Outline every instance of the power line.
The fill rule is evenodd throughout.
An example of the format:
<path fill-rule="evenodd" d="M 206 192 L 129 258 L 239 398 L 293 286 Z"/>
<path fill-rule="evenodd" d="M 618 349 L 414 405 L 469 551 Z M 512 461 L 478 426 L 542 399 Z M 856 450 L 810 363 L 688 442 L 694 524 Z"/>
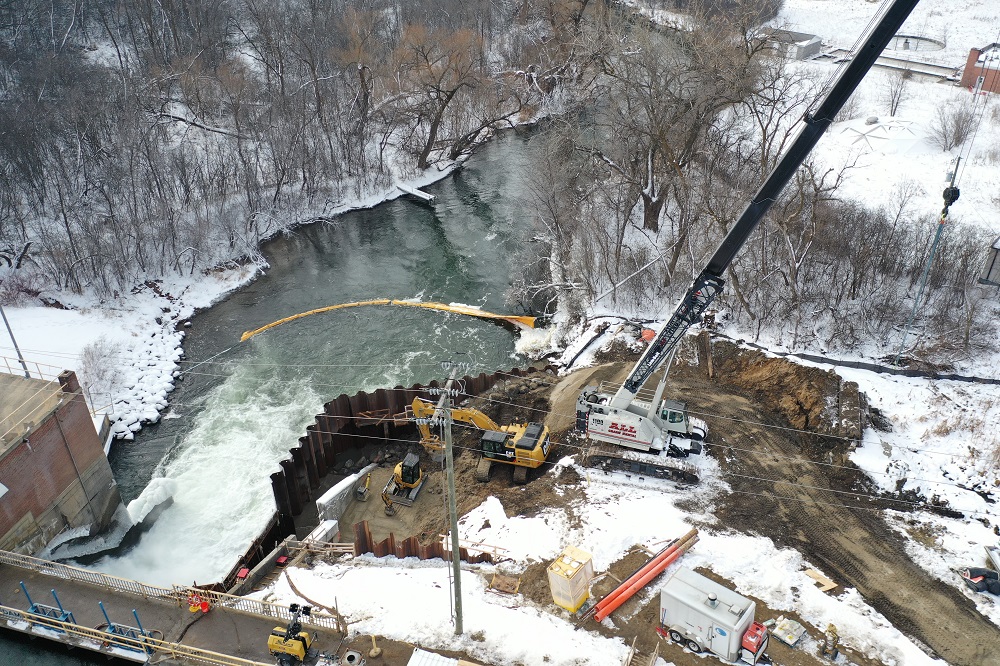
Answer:
<path fill-rule="evenodd" d="M 757 421 L 724 416 L 718 414 L 688 410 L 688 414 L 709 419 L 725 420 L 734 422 L 809 436 L 842 441 L 859 445 L 863 445 L 865 441 L 855 438 L 835 435 L 800 429 L 788 426 L 780 426 Z M 516 407 L 532 411 L 575 419 L 575 413 L 571 414 L 563 412 L 558 412 L 525 406 L 514 403 L 501 401 L 484 396 L 465 393 L 469 398 L 479 398 L 493 403 Z M 928 449 L 924 449 L 893 444 L 892 447 L 916 453 L 924 453 L 954 457 L 963 457 L 967 454 L 950 453 Z M 551 386 L 556 384 L 535 380 Z M 508 375 L 514 377 L 517 375 Z"/>
<path fill-rule="evenodd" d="M 933 510 L 942 508 L 931 504 L 850 491 L 846 491 L 815 486 L 777 479 L 771 479 L 719 470 L 723 477 L 727 476 L 776 485 L 785 485 L 823 492 L 848 495 L 857 499 L 867 499 L 872 501 L 891 502 L 905 505 L 914 509 L 924 509 Z M 419 445 L 419 440 L 329 431 L 316 429 L 307 432 L 371 440 L 385 443 L 396 442 L 410 446 Z M 785 496 L 769 495 L 729 489 L 734 493 L 771 497 L 826 506 L 837 506 L 845 508 L 879 511 L 883 509 L 828 503 Z M 857 471 L 856 468 L 817 462 L 805 458 L 790 456 L 779 456 L 766 451 L 762 452 L 726 446 L 718 446 L 720 448 L 767 454 L 779 459 L 794 459 L 805 463 Z M 996 518 L 993 514 L 972 509 L 947 507 L 951 510 L 958 511 L 969 515 Z M 553 445 L 563 448 L 582 452 L 586 451 L 588 447 L 553 441 Z M 453 444 L 453 448 L 481 454 L 481 448 Z M 922 480 L 929 483 L 939 483 L 945 485 L 952 485 L 969 492 L 976 492 L 953 483 Z M 461 423 L 453 423 L 457 426 L 479 432 L 483 431 L 473 426 Z M 260 424 L 255 426 L 278 430 L 287 430 L 281 426 Z M 351 417 L 339 416 L 335 417 L 357 420 L 371 420 L 371 417 Z M 558 461 L 545 460 L 541 465 L 554 466 L 559 465 Z"/>
<path fill-rule="evenodd" d="M 391 369 L 399 366 L 388 362 L 377 363 L 345 363 L 341 364 L 299 363 L 251 363 L 241 362 L 240 366 L 256 367 L 321 368 L 384 368 Z M 232 361 L 212 361 L 215 357 L 234 348 L 234 346 L 214 355 L 205 360 L 175 359 L 164 358 L 160 359 L 166 362 L 178 364 L 200 365 L 204 364 L 221 365 L 228 365 Z M 75 353 L 30 349 L 22 349 L 22 351 L 59 358 L 81 360 L 84 355 Z M 138 357 L 121 354 L 108 354 L 106 358 L 130 360 L 138 360 Z M 420 363 L 410 363 L 407 365 L 425 367 L 440 367 L 440 362 L 424 362 Z M 12 350 L 12 348 L 0 346 L 0 350 Z"/>

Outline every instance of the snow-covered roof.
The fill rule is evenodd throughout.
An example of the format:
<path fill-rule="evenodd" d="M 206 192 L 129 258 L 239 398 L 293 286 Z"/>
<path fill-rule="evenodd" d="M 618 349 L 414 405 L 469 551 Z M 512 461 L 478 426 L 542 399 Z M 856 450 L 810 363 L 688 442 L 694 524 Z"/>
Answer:
<path fill-rule="evenodd" d="M 976 62 L 976 66 L 991 69 L 1000 69 L 1000 44 L 994 43 L 979 50 L 980 52 Z"/>

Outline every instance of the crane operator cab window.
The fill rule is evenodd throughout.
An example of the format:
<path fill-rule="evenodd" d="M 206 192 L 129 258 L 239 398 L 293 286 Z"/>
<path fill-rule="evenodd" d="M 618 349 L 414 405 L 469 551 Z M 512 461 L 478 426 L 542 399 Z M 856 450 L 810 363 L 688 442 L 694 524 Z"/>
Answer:
<path fill-rule="evenodd" d="M 667 423 L 672 424 L 683 424 L 687 421 L 686 404 L 674 400 L 664 400 L 661 404 L 660 418 Z"/>
<path fill-rule="evenodd" d="M 664 408 L 661 412 L 661 419 L 669 423 L 684 423 L 684 416 L 683 412 L 679 412 Z"/>

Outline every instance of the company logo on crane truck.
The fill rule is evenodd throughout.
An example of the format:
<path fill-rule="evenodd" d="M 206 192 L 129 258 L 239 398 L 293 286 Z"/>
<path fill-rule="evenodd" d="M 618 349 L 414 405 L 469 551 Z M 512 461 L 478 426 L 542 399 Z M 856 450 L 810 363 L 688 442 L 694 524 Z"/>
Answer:
<path fill-rule="evenodd" d="M 723 288 L 725 272 L 778 197 L 916 5 L 919 0 L 892 0 L 878 21 L 856 46 L 853 57 L 826 90 L 826 94 L 803 115 L 795 137 L 705 266 L 693 282 L 669 319 L 644 352 L 624 382 L 613 395 L 593 386 L 586 387 L 578 398 L 576 428 L 597 442 L 637 450 L 624 454 L 612 447 L 593 445 L 585 454 L 586 464 L 608 470 L 617 470 L 693 483 L 699 480 L 694 472 L 666 462 L 663 454 L 684 457 L 699 450 L 706 433 L 704 426 L 692 424 L 682 403 L 661 400 L 668 370 L 679 343 L 691 326 L 702 321 L 703 315 Z M 635 399 L 649 377 L 662 366 L 665 370 L 652 400 L 648 403 Z M 676 442 L 675 438 L 690 442 L 686 448 Z"/>
<path fill-rule="evenodd" d="M 624 411 L 612 408 L 613 396 L 595 386 L 588 386 L 580 395 L 577 408 L 578 424 L 592 439 L 620 445 L 644 452 L 664 453 L 674 457 L 683 457 L 701 452 L 701 441 L 705 438 L 707 427 L 702 420 L 689 417 L 685 404 L 679 401 L 654 399 L 652 403 L 635 400 Z M 652 408 L 658 403 L 658 408 Z"/>

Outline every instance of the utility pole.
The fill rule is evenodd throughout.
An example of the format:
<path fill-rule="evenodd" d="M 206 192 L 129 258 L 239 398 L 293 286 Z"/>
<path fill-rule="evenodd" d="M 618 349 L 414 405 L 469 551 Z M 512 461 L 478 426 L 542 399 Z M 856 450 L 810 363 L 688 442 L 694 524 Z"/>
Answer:
<path fill-rule="evenodd" d="M 19 361 L 24 371 L 25 378 L 30 378 L 30 374 L 20 350 L 17 344 L 10 326 L 2 306 L 0 304 L 0 316 L 3 320 L 13 345 Z"/>
<path fill-rule="evenodd" d="M 446 391 L 443 397 L 445 405 L 443 412 L 444 418 L 446 463 L 446 471 L 448 490 L 452 559 L 455 605 L 455 635 L 461 635 L 463 631 L 463 622 L 461 592 L 461 566 L 458 526 L 452 435 L 452 426 L 450 394 Z M 447 390 L 451 388 L 454 378 L 454 371 L 446 386 Z"/>
<path fill-rule="evenodd" d="M 457 367 L 454 367 L 444 388 L 435 411 L 434 420 L 440 423 L 444 431 L 446 475 L 450 524 L 452 563 L 452 575 L 454 590 L 455 628 L 455 635 L 461 635 L 463 631 L 463 625 L 461 591 L 461 566 L 459 539 L 452 436 L 451 399 L 452 387 L 458 371 Z"/>

